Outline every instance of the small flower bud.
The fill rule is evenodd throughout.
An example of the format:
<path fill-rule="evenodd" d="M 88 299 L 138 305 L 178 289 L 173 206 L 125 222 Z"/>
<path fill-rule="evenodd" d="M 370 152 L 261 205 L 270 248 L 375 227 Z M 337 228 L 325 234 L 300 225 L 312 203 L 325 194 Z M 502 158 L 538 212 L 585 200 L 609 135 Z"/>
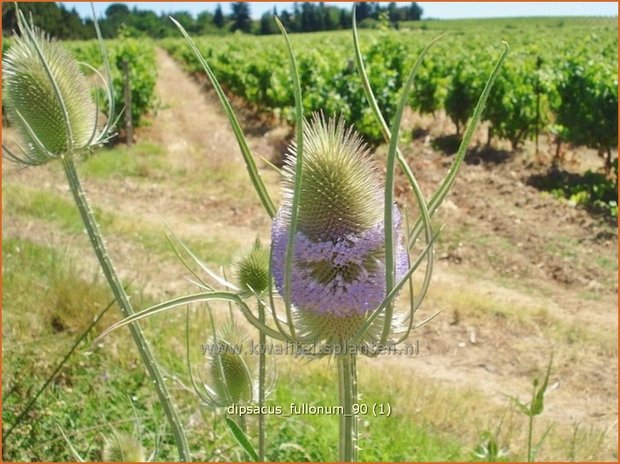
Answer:
<path fill-rule="evenodd" d="M 268 289 L 269 283 L 269 249 L 262 246 L 258 240 L 257 240 L 251 249 L 248 250 L 234 260 L 233 265 L 234 270 L 238 283 L 242 290 L 247 291 L 251 291 L 260 294 Z"/>

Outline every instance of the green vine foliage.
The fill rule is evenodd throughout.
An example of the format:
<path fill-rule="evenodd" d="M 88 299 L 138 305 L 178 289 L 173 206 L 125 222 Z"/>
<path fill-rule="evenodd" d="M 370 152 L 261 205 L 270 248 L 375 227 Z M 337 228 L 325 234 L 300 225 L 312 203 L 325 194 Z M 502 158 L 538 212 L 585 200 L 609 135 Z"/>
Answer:
<path fill-rule="evenodd" d="M 566 141 L 591 147 L 595 140 L 605 147 L 614 145 L 617 97 L 615 82 L 617 39 L 612 28 L 601 27 L 598 36 L 565 32 L 566 24 L 560 34 L 558 24 L 539 25 L 535 38 L 505 28 L 496 32 L 493 38 L 482 30 L 465 33 L 458 31 L 449 34 L 434 47 L 432 55 L 426 58 L 417 75 L 409 104 L 416 111 L 435 114 L 443 109 L 462 132 L 484 85 L 493 48 L 501 38 L 508 40 L 513 50 L 498 78 L 483 115 L 494 137 L 509 140 L 515 148 L 538 133 L 551 132 L 560 127 Z M 291 38 L 296 49 L 305 109 L 309 112 L 321 110 L 330 114 L 339 113 L 372 143 L 381 143 L 382 136 L 367 106 L 350 51 L 350 36 L 342 33 L 295 34 Z M 197 45 L 226 89 L 264 111 L 272 113 L 292 123 L 294 101 L 287 69 L 278 64 L 286 59 L 284 47 L 275 37 L 199 37 Z M 392 120 L 403 79 L 423 44 L 443 31 L 404 31 L 376 30 L 361 33 L 362 48 L 371 84 L 387 121 Z M 200 72 L 200 66 L 183 40 L 165 39 L 159 43 L 192 73 Z M 573 107 L 562 106 L 564 94 L 573 96 Z M 594 131 L 584 124 L 602 120 L 606 121 Z M 576 70 L 582 68 L 582 76 L 576 76 Z M 574 91 L 575 86 L 582 86 L 583 90 Z"/>
<path fill-rule="evenodd" d="M 124 59 L 129 63 L 129 77 L 131 85 L 132 119 L 134 126 L 140 126 L 143 116 L 153 107 L 155 86 L 157 75 L 157 68 L 155 64 L 154 46 L 152 42 L 148 40 L 131 38 L 124 38 L 115 42 L 110 51 L 110 60 L 113 65 L 113 79 L 114 93 L 117 109 L 124 106 L 123 94 L 124 90 L 123 64 Z"/>
<path fill-rule="evenodd" d="M 557 84 L 558 99 L 556 101 L 557 122 L 560 127 L 560 133 L 563 139 L 575 145 L 584 145 L 598 150 L 602 153 L 610 150 L 617 145 L 618 137 L 617 131 L 618 125 L 618 77 L 617 64 L 604 61 L 591 59 L 587 56 L 570 57 L 563 66 Z"/>
<path fill-rule="evenodd" d="M 456 63 L 452 70 L 452 78 L 449 83 L 447 89 L 447 93 L 444 104 L 446 112 L 456 126 L 457 134 L 460 134 L 471 114 L 484 87 L 487 71 L 480 66 L 476 62 L 463 58 Z"/>
<path fill-rule="evenodd" d="M 106 45 L 112 70 L 113 88 L 116 109 L 124 108 L 124 90 L 122 61 L 126 59 L 130 66 L 131 95 L 132 107 L 132 116 L 133 126 L 138 127 L 143 121 L 143 116 L 153 109 L 155 98 L 155 86 L 157 75 L 157 69 L 155 59 L 155 48 L 153 40 L 128 37 L 121 37 L 114 40 L 106 41 Z M 65 43 L 79 61 L 91 64 L 96 67 L 102 68 L 101 55 L 96 41 L 77 41 Z M 84 72 L 90 72 L 86 67 Z M 103 110 L 107 113 L 105 106 Z"/>
<path fill-rule="evenodd" d="M 496 85 L 491 94 L 485 117 L 491 124 L 491 130 L 493 135 L 510 141 L 514 150 L 524 141 L 533 137 L 547 127 L 551 120 L 551 115 L 549 105 L 549 96 L 553 89 L 552 75 L 543 67 L 544 61 L 538 55 L 516 56 L 507 63 L 503 71 L 498 77 Z"/>

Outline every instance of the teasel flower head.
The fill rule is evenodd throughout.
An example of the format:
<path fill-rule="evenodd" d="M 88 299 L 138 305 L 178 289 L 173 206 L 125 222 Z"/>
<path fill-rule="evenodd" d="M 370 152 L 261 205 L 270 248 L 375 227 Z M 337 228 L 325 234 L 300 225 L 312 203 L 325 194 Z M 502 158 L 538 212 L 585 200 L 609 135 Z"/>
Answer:
<path fill-rule="evenodd" d="M 262 246 L 258 238 L 250 249 L 246 250 L 234 259 L 232 267 L 239 286 L 242 292 L 254 293 L 259 295 L 268 290 L 269 284 L 269 248 Z"/>
<path fill-rule="evenodd" d="M 209 387 L 217 398 L 219 403 L 231 404 L 248 403 L 252 402 L 252 376 L 244 358 L 238 351 L 239 347 L 233 345 L 225 340 L 221 339 L 211 345 L 215 351 L 209 356 L 208 363 L 209 374 L 211 378 Z"/>
<path fill-rule="evenodd" d="M 298 212 L 298 222 L 294 242 L 290 297 L 295 310 L 296 326 L 303 336 L 315 342 L 342 344 L 355 334 L 369 313 L 378 307 L 386 296 L 384 239 L 384 196 L 378 172 L 359 136 L 345 126 L 343 120 L 331 119 L 327 121 L 316 114 L 309 122 L 305 122 L 303 134 L 304 140 L 303 173 Z M 286 256 L 292 205 L 296 158 L 294 145 L 284 167 L 284 179 L 283 204 L 275 218 L 272 228 L 273 263 L 272 270 L 276 288 L 284 296 Z M 396 243 L 396 278 L 404 276 L 408 268 L 408 257 L 401 234 L 399 209 L 393 204 L 395 223 L 394 243 Z M 382 321 L 379 317 L 366 333 L 368 340 L 375 339 Z"/>
<path fill-rule="evenodd" d="M 236 404 L 250 404 L 256 401 L 258 390 L 258 368 L 255 356 L 253 356 L 251 342 L 245 331 L 233 317 L 231 312 L 231 318 L 216 329 L 212 320 L 213 334 L 208 341 L 204 352 L 206 359 L 199 368 L 200 382 L 192 381 L 196 393 L 206 404 L 212 407 L 226 407 Z M 275 383 L 275 371 L 270 369 L 272 374 L 269 378 L 266 386 L 268 395 L 272 390 Z M 193 369 L 189 365 L 190 373 Z"/>
<path fill-rule="evenodd" d="M 132 436 L 124 433 L 114 431 L 111 437 L 104 438 L 105 440 L 102 455 L 102 460 L 105 462 L 146 462 L 145 453 L 142 444 Z"/>
<path fill-rule="evenodd" d="M 111 125 L 107 124 L 99 131 L 98 126 L 98 107 L 94 101 L 90 87 L 78 63 L 69 52 L 39 29 L 27 22 L 19 9 L 17 13 L 19 31 L 3 59 L 3 87 L 4 101 L 10 119 L 16 126 L 23 140 L 21 156 L 14 154 L 4 146 L 3 150 L 9 159 L 29 165 L 39 165 L 64 156 L 72 156 L 95 147 L 107 140 Z M 109 75 L 107 80 L 96 70 L 92 69 L 105 83 L 110 107 L 110 115 L 114 110 Z"/>

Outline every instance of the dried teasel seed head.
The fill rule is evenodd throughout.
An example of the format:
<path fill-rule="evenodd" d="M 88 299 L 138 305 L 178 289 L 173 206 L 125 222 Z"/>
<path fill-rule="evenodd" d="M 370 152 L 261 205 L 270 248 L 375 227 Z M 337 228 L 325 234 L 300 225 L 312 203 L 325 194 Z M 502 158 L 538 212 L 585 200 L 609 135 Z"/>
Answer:
<path fill-rule="evenodd" d="M 129 435 L 124 433 L 115 432 L 112 437 L 109 437 L 105 439 L 102 455 L 102 460 L 106 462 L 145 462 L 145 454 L 142 446 L 136 439 Z"/>

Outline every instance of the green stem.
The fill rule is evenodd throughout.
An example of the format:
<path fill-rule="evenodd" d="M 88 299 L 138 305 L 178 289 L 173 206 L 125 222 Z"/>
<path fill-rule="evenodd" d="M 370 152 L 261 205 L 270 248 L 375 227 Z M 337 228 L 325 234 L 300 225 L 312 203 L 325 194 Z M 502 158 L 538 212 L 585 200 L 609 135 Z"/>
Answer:
<path fill-rule="evenodd" d="M 258 398 L 258 403 L 260 412 L 258 417 L 259 425 L 259 462 L 265 462 L 265 416 L 262 412 L 265 401 L 266 364 L 266 336 L 263 330 L 259 330 L 259 375 Z M 258 312 L 260 321 L 265 323 L 265 308 L 263 304 L 259 302 Z"/>
<path fill-rule="evenodd" d="M 62 158 L 65 171 L 73 196 L 102 269 L 125 319 L 135 313 L 116 273 L 98 227 L 83 190 L 71 154 Z M 144 336 L 138 323 L 131 323 L 129 327 L 144 364 L 156 388 L 161 404 L 170 423 L 179 452 L 181 461 L 187 461 L 191 460 L 188 444 L 178 416 L 161 374 Z"/>
<path fill-rule="evenodd" d="M 352 390 L 352 403 L 353 405 L 357 404 L 358 400 L 357 385 L 357 370 L 356 363 L 357 359 L 356 355 L 351 355 L 351 368 Z M 353 422 L 353 444 L 352 442 L 353 450 L 353 461 L 358 461 L 358 426 L 359 422 L 357 414 L 352 418 Z"/>
<path fill-rule="evenodd" d="M 338 366 L 339 389 L 340 405 L 344 410 L 340 417 L 339 461 L 344 462 L 353 462 L 357 460 L 357 415 L 353 413 L 353 406 L 357 399 L 356 394 L 357 387 L 356 382 L 355 355 L 346 353 L 337 358 Z"/>
<path fill-rule="evenodd" d="M 528 458 L 528 462 L 532 462 L 533 459 L 532 454 L 532 443 L 533 427 L 533 423 L 534 417 L 531 413 L 529 416 L 528 435 L 528 448 L 527 454 Z"/>
<path fill-rule="evenodd" d="M 247 435 L 247 424 L 244 415 L 239 415 L 237 416 L 236 416 L 238 420 L 238 424 L 240 428 L 245 435 Z"/>

